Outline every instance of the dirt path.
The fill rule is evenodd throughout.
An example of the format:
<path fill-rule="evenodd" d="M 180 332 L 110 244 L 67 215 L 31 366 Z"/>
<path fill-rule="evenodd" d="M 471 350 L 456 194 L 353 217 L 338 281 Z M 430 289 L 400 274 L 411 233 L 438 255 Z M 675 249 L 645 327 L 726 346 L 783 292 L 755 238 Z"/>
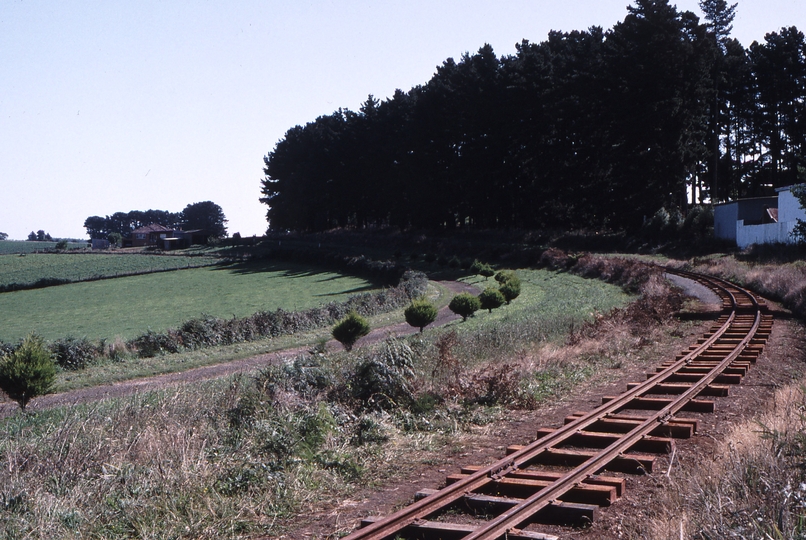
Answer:
<path fill-rule="evenodd" d="M 126 396 L 141 392 L 159 389 L 174 385 L 196 382 L 254 370 L 267 365 L 274 364 L 307 351 L 309 346 L 292 348 L 233 361 L 196 368 L 184 371 L 119 382 L 66 392 L 46 395 L 34 399 L 28 406 L 29 410 L 40 410 L 59 406 L 70 405 Z M 415 333 L 419 331 L 404 322 L 397 324 L 376 328 L 358 342 L 357 346 L 367 345 L 383 340 L 390 336 L 403 336 Z M 474 287 L 461 282 L 445 281 L 439 283 L 454 294 L 465 292 L 478 293 Z M 441 326 L 458 319 L 447 307 L 443 307 L 432 325 Z M 14 414 L 18 409 L 18 405 L 11 401 L 0 402 L 0 418 Z M 334 340 L 327 342 L 327 348 L 334 350 L 342 346 Z"/>

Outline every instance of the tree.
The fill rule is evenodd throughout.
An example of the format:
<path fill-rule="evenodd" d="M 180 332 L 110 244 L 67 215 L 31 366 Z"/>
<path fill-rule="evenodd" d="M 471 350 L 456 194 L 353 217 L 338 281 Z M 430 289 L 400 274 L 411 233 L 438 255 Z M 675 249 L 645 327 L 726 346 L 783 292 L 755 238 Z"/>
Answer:
<path fill-rule="evenodd" d="M 429 325 L 436 320 L 438 310 L 431 302 L 426 299 L 419 299 L 414 301 L 405 309 L 404 314 L 406 322 L 411 326 L 419 328 L 421 334 L 425 326 Z"/>
<path fill-rule="evenodd" d="M 350 351 L 357 340 L 368 334 L 370 330 L 370 326 L 367 320 L 356 312 L 352 311 L 341 320 L 333 328 L 332 333 L 333 337 L 342 344 L 347 351 Z"/>
<path fill-rule="evenodd" d="M 122 242 L 122 237 L 119 233 L 115 232 L 107 234 L 107 239 L 112 246 L 120 246 Z"/>
<path fill-rule="evenodd" d="M 89 216 L 85 221 L 83 226 L 87 231 L 88 236 L 92 239 L 107 239 L 107 219 L 101 216 Z"/>
<path fill-rule="evenodd" d="M 8 238 L 8 234 L 3 232 L 0 232 L 0 241 L 2 240 L 6 240 Z"/>
<path fill-rule="evenodd" d="M 28 236 L 27 239 L 29 241 L 37 241 L 37 235 L 35 232 L 31 231 Z"/>
<path fill-rule="evenodd" d="M 190 230 L 201 229 L 209 232 L 209 236 L 220 238 L 227 236 L 227 231 L 225 224 L 227 220 L 220 206 L 210 201 L 205 201 L 187 205 L 181 214 L 181 219 L 182 225 L 185 230 Z"/>
<path fill-rule="evenodd" d="M 481 309 L 488 309 L 491 314 L 493 309 L 498 308 L 504 304 L 506 300 L 502 293 L 498 289 L 492 288 L 487 288 L 479 295 L 478 300 L 479 300 Z"/>
<path fill-rule="evenodd" d="M 455 314 L 462 316 L 464 322 L 469 316 L 473 316 L 477 310 L 481 309 L 481 305 L 478 298 L 468 293 L 460 293 L 453 297 L 448 307 Z"/>
<path fill-rule="evenodd" d="M 51 353 L 40 336 L 32 334 L 25 338 L 19 347 L 0 361 L 0 389 L 21 406 L 24 411 L 31 398 L 51 392 L 55 381 L 56 369 Z"/>
<path fill-rule="evenodd" d="M 806 243 L 806 221 L 798 219 L 792 234 L 793 238 L 800 243 Z M 792 187 L 791 192 L 799 202 L 802 209 L 806 209 L 806 184 L 799 184 Z"/>

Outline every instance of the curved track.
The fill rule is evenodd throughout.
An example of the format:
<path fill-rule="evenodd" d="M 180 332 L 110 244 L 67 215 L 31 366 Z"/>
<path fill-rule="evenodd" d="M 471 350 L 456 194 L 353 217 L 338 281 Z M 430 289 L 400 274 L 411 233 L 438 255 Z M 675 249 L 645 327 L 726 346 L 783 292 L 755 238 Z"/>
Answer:
<path fill-rule="evenodd" d="M 557 537 L 539 532 L 540 523 L 583 524 L 594 519 L 598 508 L 615 502 L 625 489 L 624 474 L 640 474 L 652 470 L 656 454 L 672 452 L 675 438 L 688 438 L 697 430 L 698 420 L 678 416 L 687 411 L 702 413 L 714 412 L 715 401 L 708 398 L 728 395 L 730 385 L 737 384 L 761 352 L 772 328 L 772 319 L 763 300 L 746 290 L 719 279 L 682 272 L 674 272 L 704 284 L 718 294 L 722 302 L 722 314 L 699 342 L 661 365 L 642 382 L 631 383 L 622 395 L 603 399 L 604 403 L 593 411 L 570 415 L 562 428 L 541 428 L 530 445 L 509 447 L 507 456 L 489 466 L 463 468 L 460 474 L 448 476 L 444 489 L 418 493 L 418 501 L 385 518 L 364 521 L 362 527 L 348 536 L 349 540 L 376 540 L 397 538 L 448 539 L 551 539 Z"/>

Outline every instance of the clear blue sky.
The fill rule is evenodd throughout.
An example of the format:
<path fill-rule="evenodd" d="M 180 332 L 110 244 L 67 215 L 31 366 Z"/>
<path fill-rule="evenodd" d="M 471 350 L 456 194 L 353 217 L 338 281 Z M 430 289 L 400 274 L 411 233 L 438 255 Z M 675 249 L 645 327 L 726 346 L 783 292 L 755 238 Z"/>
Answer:
<path fill-rule="evenodd" d="M 86 237 L 83 222 L 87 216 L 146 209 L 181 211 L 187 204 L 210 200 L 220 205 L 228 218 L 229 233 L 261 234 L 266 230 L 265 208 L 259 201 L 264 157 L 291 126 L 309 122 L 340 107 L 357 110 L 370 93 L 381 99 L 427 81 L 446 58 L 460 56 L 490 42 L 498 55 L 513 54 L 520 40 L 543 41 L 550 30 L 581 30 L 597 24 L 607 29 L 625 17 L 628 0 L 533 0 L 283 1 L 31 0 L 0 0 L 0 231 L 22 240 L 30 231 L 42 229 L 56 237 Z M 791 24 L 806 32 L 806 6 L 802 0 L 740 0 L 733 35 L 746 45 Z M 678 0 L 676 6 L 700 14 L 697 0 Z"/>

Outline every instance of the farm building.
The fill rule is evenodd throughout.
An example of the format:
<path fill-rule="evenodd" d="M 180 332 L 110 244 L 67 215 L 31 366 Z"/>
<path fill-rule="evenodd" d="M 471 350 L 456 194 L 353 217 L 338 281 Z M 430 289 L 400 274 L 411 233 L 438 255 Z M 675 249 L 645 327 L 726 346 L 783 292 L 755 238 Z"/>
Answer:
<path fill-rule="evenodd" d="M 806 221 L 806 213 L 791 191 L 791 186 L 776 189 L 777 196 L 746 199 L 716 205 L 714 209 L 714 234 L 718 238 L 734 241 L 741 249 L 753 244 L 770 243 L 789 243 L 793 241 L 792 234 L 798 219 Z"/>
<path fill-rule="evenodd" d="M 157 224 L 150 224 L 131 231 L 131 236 L 132 246 L 137 247 L 152 246 L 162 248 L 164 247 L 164 239 L 168 238 L 173 236 L 174 230 L 170 228 Z"/>
<path fill-rule="evenodd" d="M 179 229 L 173 229 L 157 224 L 151 224 L 139 228 L 132 231 L 130 240 L 125 243 L 133 247 L 154 247 L 167 250 L 184 248 L 199 244 L 206 244 L 207 240 L 210 235 L 209 231 L 200 229 L 184 231 Z"/>

